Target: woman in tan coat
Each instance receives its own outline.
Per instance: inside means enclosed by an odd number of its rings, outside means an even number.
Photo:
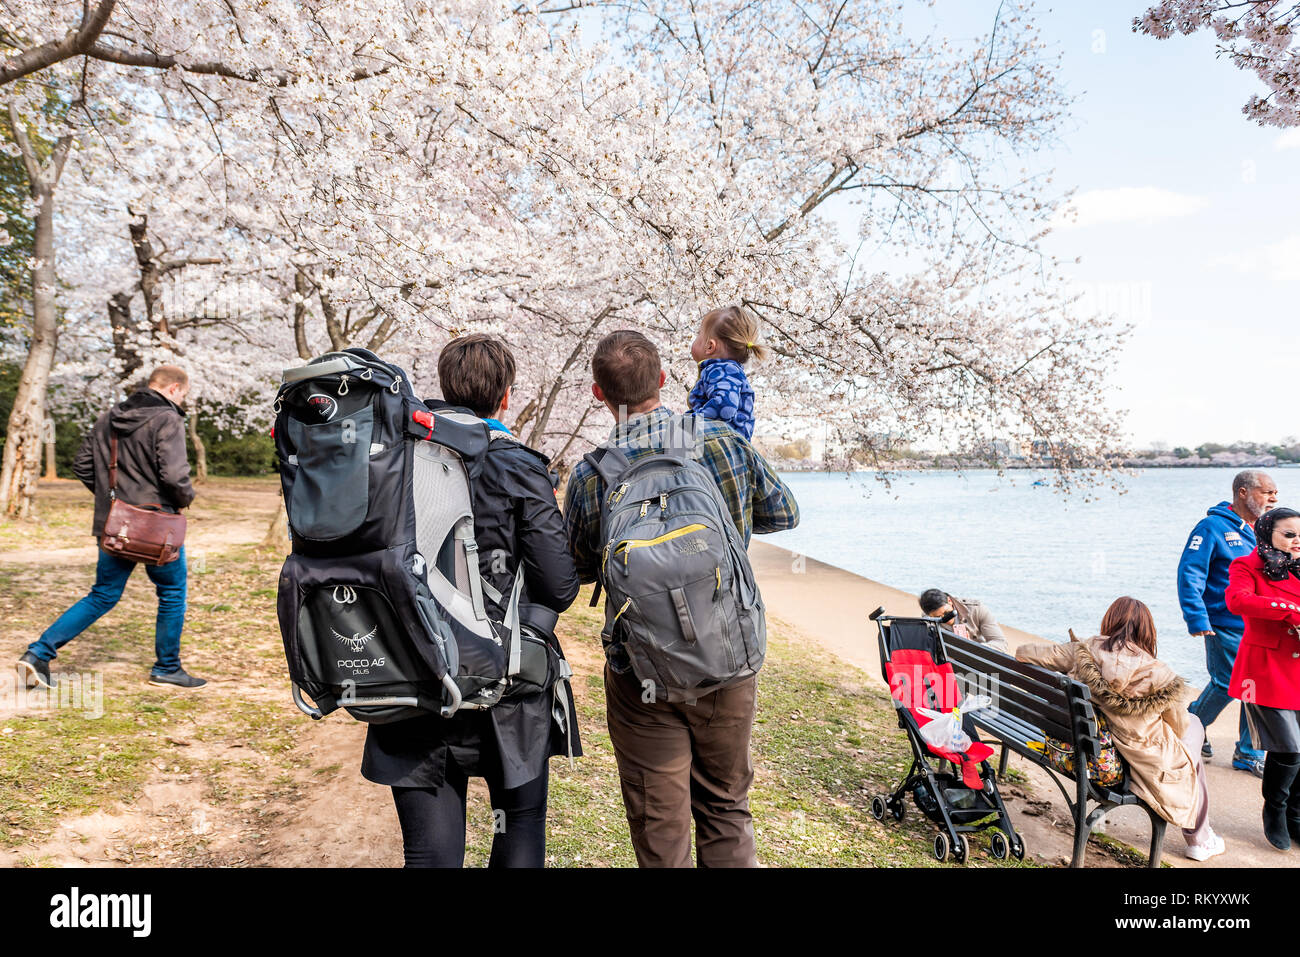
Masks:
[[[1224,851],[1224,841],[1210,829],[1208,792],[1201,757],[1205,734],[1200,720],[1186,710],[1187,688],[1182,678],[1157,658],[1155,624],[1147,606],[1134,598],[1122,597],[1112,603],[1101,623],[1101,635],[1085,640],[1022,646],[1015,651],[1017,659],[1065,673],[1089,686],[1094,702],[1107,719],[1115,746],[1127,764],[1130,789],[1166,820],[1183,830],[1189,859],[1203,861]]]

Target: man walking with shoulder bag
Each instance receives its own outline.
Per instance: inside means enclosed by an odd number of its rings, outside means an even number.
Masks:
[[[100,546],[95,583],[90,592],[60,616],[24,653],[18,663],[19,675],[27,687],[52,685],[49,663],[60,649],[116,605],[137,562],[152,550],[160,563],[146,563],[146,572],[157,590],[156,660],[150,674],[150,684],[184,688],[202,687],[206,681],[187,674],[181,666],[179,651],[186,607],[187,582],[183,522],[178,513],[194,499],[186,450],[183,405],[189,389],[188,375],[177,366],[158,366],[149,377],[147,385],[99,417],[78,453],[72,471],[95,496],[92,533]],[[152,542],[161,533],[162,545]]]
[[[638,864],[646,868],[691,866],[691,820],[695,822],[697,864],[702,867],[751,867],[757,865],[749,793],[753,777],[750,742],[756,702],[756,678],[765,650],[764,610],[745,552],[751,533],[784,530],[798,524],[798,508],[789,490],[743,436],[721,421],[676,415],[661,405],[659,394],[665,380],[657,348],[641,333],[624,329],[602,338],[593,355],[593,393],[617,421],[607,443],[573,469],[563,512],[580,579],[601,581],[606,591],[605,676],[608,728],[617,760],[624,803]]]

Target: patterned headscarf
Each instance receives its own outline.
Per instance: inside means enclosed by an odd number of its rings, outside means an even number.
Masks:
[[[1268,579],[1274,581],[1281,581],[1291,574],[1300,578],[1300,558],[1293,558],[1289,553],[1276,548],[1272,544],[1275,525],[1278,521],[1293,518],[1300,518],[1300,511],[1284,507],[1277,507],[1267,512],[1258,519],[1255,525],[1255,532],[1257,539],[1257,551],[1265,566],[1265,574]]]

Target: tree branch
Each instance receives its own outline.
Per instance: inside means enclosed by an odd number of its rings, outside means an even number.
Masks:
[[[16,142],[20,149],[24,165],[34,194],[40,191],[43,183],[38,157],[27,134],[25,126],[22,122],[12,101],[8,106],[10,125]]]
[[[277,87],[288,87],[295,79],[294,75],[258,69],[242,72],[219,62],[182,63],[175,56],[143,51],[126,51],[97,42],[85,52],[89,56],[101,60],[127,66],[134,66],[165,70],[177,67],[189,73],[218,76],[249,82],[273,81]],[[375,70],[354,69],[350,79],[356,81],[383,75],[391,69],[391,63]]]
[[[59,62],[87,53],[95,43],[107,24],[115,6],[116,0],[102,0],[92,12],[83,7],[82,23],[76,31],[70,30],[62,39],[48,42],[27,50],[14,57],[6,59],[0,66],[0,85],[6,84]]]

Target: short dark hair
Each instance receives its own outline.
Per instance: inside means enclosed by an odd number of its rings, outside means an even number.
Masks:
[[[919,597],[919,603],[923,614],[929,616],[949,601],[949,597],[943,590],[936,588],[930,588],[921,593]]]
[[[173,365],[161,365],[152,370],[147,382],[147,388],[161,390],[173,385],[188,386],[189,378],[185,370]]]
[[[660,389],[661,357],[655,345],[641,333],[634,330],[618,330],[603,337],[596,346],[591,363],[594,381],[609,402],[615,406],[635,406],[643,404],[658,395]]]
[[[476,333],[453,338],[441,350],[438,360],[438,375],[443,397],[447,402],[464,407],[481,417],[493,416],[499,409],[508,389],[514,384],[516,373],[515,361],[511,352],[503,341],[484,334]]]

